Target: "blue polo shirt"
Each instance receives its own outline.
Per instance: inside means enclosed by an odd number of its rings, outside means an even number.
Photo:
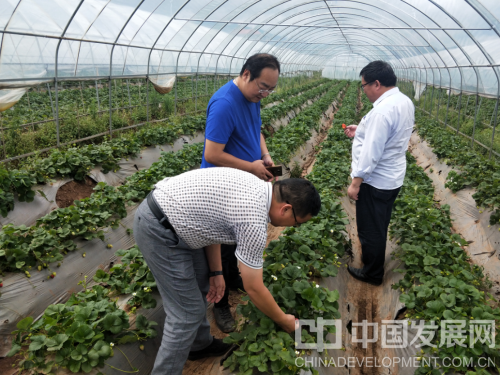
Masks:
[[[262,121],[260,115],[260,102],[254,103],[247,100],[232,80],[217,91],[210,100],[207,109],[207,116],[205,134],[205,139],[225,145],[224,151],[240,159],[250,162],[261,159],[260,138]],[[213,164],[206,162],[204,155],[206,150],[204,146],[201,168],[216,167]]]

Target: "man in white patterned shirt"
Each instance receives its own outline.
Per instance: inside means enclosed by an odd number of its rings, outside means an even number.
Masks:
[[[188,172],[159,182],[155,189],[139,207],[134,218],[134,233],[135,239],[157,283],[166,314],[162,343],[156,358],[152,375],[175,374],[181,375],[185,361],[224,354],[230,347],[211,335],[206,313],[207,302],[217,302],[223,297],[225,287],[221,263],[220,244],[237,243],[236,251],[244,287],[252,302],[264,313],[290,333],[295,330],[295,317],[283,312],[263,283],[263,252],[267,238],[267,225],[270,221],[275,226],[298,226],[319,213],[321,202],[318,192],[309,181],[302,179],[290,179],[277,182],[273,185],[247,172],[230,168],[207,168]]]

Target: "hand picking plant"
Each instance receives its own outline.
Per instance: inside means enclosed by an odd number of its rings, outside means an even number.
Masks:
[[[106,364],[106,360],[113,355],[115,345],[147,340],[156,336],[157,332],[153,327],[158,323],[147,320],[143,315],[137,315],[135,322],[135,328],[130,328],[129,318],[125,311],[119,309],[115,302],[109,298],[110,291],[98,285],[88,288],[86,280],[80,283],[85,287],[83,291],[72,295],[65,304],[50,305],[39,320],[35,322],[32,317],[27,317],[18,322],[11,350],[7,355],[9,357],[17,355],[17,362],[20,372],[26,371],[32,374],[45,374],[56,373],[58,368],[66,368],[75,373],[82,371],[87,373],[96,368],[101,368]]]

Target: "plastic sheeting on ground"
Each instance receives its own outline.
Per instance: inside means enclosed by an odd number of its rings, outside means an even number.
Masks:
[[[472,196],[476,190],[472,188],[466,188],[455,193],[445,187],[446,177],[453,168],[438,159],[427,142],[422,140],[417,133],[413,133],[410,141],[412,154],[416,158],[418,165],[425,169],[426,174],[432,179],[435,190],[435,198],[441,205],[445,204],[449,205],[454,230],[470,243],[466,250],[474,263],[483,266],[486,272],[494,283],[493,294],[500,296],[500,233],[497,225],[489,226],[489,218],[493,212],[485,210],[481,214]]]

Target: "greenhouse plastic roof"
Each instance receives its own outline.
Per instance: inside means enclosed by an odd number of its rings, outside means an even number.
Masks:
[[[276,55],[283,65],[283,72],[323,69],[324,75],[357,79],[361,68],[370,61],[380,59],[388,61],[396,70],[399,79],[409,79],[436,85],[497,96],[499,91],[500,61],[500,6],[497,0],[326,0],[322,1],[276,0],[257,1],[225,0],[175,0],[0,0],[0,87],[36,79],[85,79],[131,77],[161,74],[180,74],[205,73],[238,74],[245,59],[257,52],[266,52]]]

